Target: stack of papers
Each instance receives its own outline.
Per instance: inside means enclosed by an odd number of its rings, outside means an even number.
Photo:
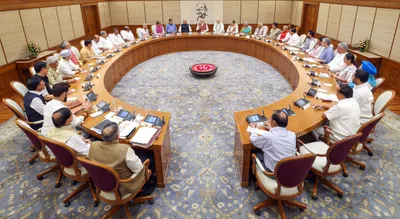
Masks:
[[[299,51],[299,49],[295,47],[288,46],[288,47],[285,48],[292,51]]]
[[[325,100],[329,100],[332,101],[337,102],[339,101],[336,95],[334,94],[328,94],[330,95],[320,92],[317,93],[317,98]]]
[[[146,127],[141,127],[130,141],[131,143],[135,143],[145,145],[149,143],[150,142],[157,131],[159,129]]]
[[[256,134],[258,135],[262,135],[267,132],[269,132],[265,130],[261,130],[257,128],[256,130]],[[246,131],[249,132],[251,131],[251,127],[249,125]]]
[[[322,78],[330,78],[330,76],[326,73],[319,73],[319,75],[318,76]]]
[[[303,60],[308,62],[315,63],[319,63],[316,61],[312,58],[303,58]]]

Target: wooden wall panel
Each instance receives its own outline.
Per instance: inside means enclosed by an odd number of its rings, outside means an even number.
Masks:
[[[149,25],[155,25],[156,21],[161,21],[159,22],[164,23],[163,21],[162,2],[160,1],[145,1],[145,5],[146,21]]]
[[[75,38],[77,38],[85,35],[85,31],[83,23],[82,14],[80,5],[72,5],[71,4],[70,9],[72,20],[75,36]]]
[[[20,13],[23,25],[25,31],[26,39],[28,42],[32,41],[38,44],[41,48],[41,50],[44,50],[48,48],[47,42],[43,26],[42,18],[39,9],[27,9],[25,10],[20,10]]]
[[[292,3],[294,2],[290,1],[279,1],[281,0],[277,1],[276,2],[275,21],[279,23],[290,23],[291,21]]]
[[[400,23],[399,21],[397,28],[397,30],[396,35],[394,40],[392,49],[390,57],[390,59],[392,59],[400,63]]]
[[[233,20],[235,20],[239,24],[241,12],[241,2],[239,1],[224,1],[223,4],[223,20],[224,24],[228,24]]]
[[[69,6],[60,6],[56,7],[59,20],[60,27],[61,31],[62,39],[66,41],[67,41],[71,40],[75,38],[72,21],[71,15],[70,11]]]
[[[20,17],[19,11],[15,10],[15,11],[0,12],[0,38],[4,49],[4,53],[6,57],[8,62],[14,61],[22,57],[27,51],[27,43],[26,41],[22,23]]]
[[[104,4],[103,2],[99,2],[98,4],[99,16],[100,20],[100,24],[101,28],[105,28],[106,27],[105,14],[104,8]]]
[[[111,26],[111,19],[110,4],[109,2],[104,2],[104,9],[105,21],[106,27]]]
[[[342,15],[340,21],[339,29],[338,34],[338,40],[343,41],[350,43],[352,42],[352,40],[354,25],[357,12],[357,6],[355,6],[343,5],[342,11]]]
[[[110,3],[111,22],[112,25],[124,25],[128,24],[128,17],[127,10],[128,12],[127,6],[127,2],[123,1],[119,2],[119,1],[117,2],[110,2],[109,5]]]
[[[248,1],[241,1],[241,21],[240,21],[242,24],[247,21],[249,24],[253,24],[258,22],[258,1],[252,1],[246,0]]]
[[[6,64],[7,63],[4,53],[3,49],[1,45],[1,40],[0,42],[0,66]]]
[[[163,7],[162,5],[163,11],[163,19],[165,24],[167,24],[169,20],[169,19],[173,19],[173,22],[176,24],[183,22],[179,20],[181,20],[180,5],[180,1],[162,1]]]
[[[337,39],[338,34],[339,26],[340,21],[342,12],[342,5],[335,4],[331,4],[330,7],[328,20],[327,25],[326,35],[332,38]]]
[[[377,10],[374,24],[371,38],[369,51],[375,53],[384,57],[389,57],[390,52],[395,34],[397,24],[399,17],[400,10],[396,9],[388,9],[378,8]]]
[[[57,12],[55,7],[49,7],[45,8],[41,8],[40,10],[42,17],[45,32],[48,46],[51,47],[55,46],[60,44],[62,40],[61,30],[59,25]]]
[[[365,39],[366,38],[370,39],[373,23],[375,16],[376,8],[366,7],[358,7],[358,8],[355,25],[353,35],[352,42],[353,44],[357,43],[361,40]]]
[[[297,22],[295,23],[297,26],[301,26],[302,19],[303,5],[303,1],[298,1],[297,12]]]
[[[259,21],[265,24],[273,23],[275,19],[275,7],[276,1],[274,0],[261,0],[259,1],[258,14],[258,21]]]
[[[141,25],[146,22],[145,12],[144,5],[144,1],[129,1],[127,2],[128,12],[128,20],[130,25]]]
[[[296,25],[297,21],[297,13],[298,1],[293,1],[292,8],[291,19],[291,23]]]
[[[319,7],[318,19],[316,32],[323,35],[326,35],[327,23],[328,22],[329,10],[330,5],[331,4],[321,3]]]

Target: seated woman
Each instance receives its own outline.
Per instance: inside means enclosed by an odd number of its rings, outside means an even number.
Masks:
[[[349,53],[347,53],[344,58],[344,64],[342,68],[338,74],[332,73],[330,71],[330,75],[334,77],[338,81],[342,83],[348,84],[348,83],[352,82],[352,78],[354,74],[357,69],[355,65],[354,64],[355,58],[353,54]]]
[[[230,25],[228,27],[226,32],[230,35],[234,35],[239,33],[238,26],[235,22],[236,21],[232,20]]]
[[[200,19],[199,23],[197,24],[196,31],[197,31],[203,34],[208,32],[209,28],[208,30],[208,26],[205,22],[204,19]]]
[[[252,32],[252,30],[251,25],[250,27],[246,21],[245,21],[242,28],[240,32],[241,36],[242,34],[246,35],[250,35]]]
[[[375,77],[376,73],[377,75],[377,70],[376,68],[371,62],[363,60],[363,61],[360,62],[362,63],[359,67],[359,69],[361,69],[369,73],[368,84],[371,91],[375,86],[376,88],[377,83]],[[353,88],[356,85],[352,82],[348,84],[350,85],[349,86]]]
[[[156,29],[156,35],[160,36],[160,35],[164,34],[164,28],[160,21],[158,21],[156,22],[156,26],[155,31]]]

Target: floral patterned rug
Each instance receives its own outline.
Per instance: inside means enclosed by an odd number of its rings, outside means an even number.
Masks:
[[[260,191],[255,191],[252,186],[243,189],[240,185],[233,157],[234,125],[233,112],[269,104],[283,98],[293,90],[279,73],[266,63],[251,57],[234,53],[205,51],[176,53],[156,57],[137,66],[116,85],[112,93],[117,98],[139,107],[171,112],[172,117],[170,126],[172,153],[166,188],[155,190],[155,205],[141,204],[129,206],[132,218],[259,218],[252,211],[253,206],[268,197]],[[369,157],[365,152],[356,157],[367,164],[366,170],[362,171],[353,165],[348,165],[349,177],[345,179],[341,174],[330,178],[346,192],[343,199],[338,198],[335,193],[326,187],[318,185],[318,200],[313,200],[310,195],[314,180],[306,180],[304,193],[297,200],[307,204],[308,208],[303,213],[294,208],[284,207],[288,218],[400,218],[399,207],[400,193],[399,146],[400,117],[388,111],[386,115],[377,128],[373,136],[376,140],[371,144],[375,156]],[[72,186],[69,180],[64,178],[59,189],[54,188],[55,174],[46,175],[42,181],[38,181],[35,176],[39,172],[49,167],[39,161],[31,165],[25,160],[32,154],[28,148],[30,142],[11,120],[0,126],[0,207],[0,218],[99,218],[112,207],[102,203],[95,209],[89,190],[85,190],[81,195],[73,199],[69,207],[65,208],[61,200],[78,185]],[[219,67],[218,71],[213,77],[199,78],[190,74],[189,67],[200,62],[212,63]],[[260,218],[277,218],[276,205],[263,209]],[[112,218],[125,218],[123,209]]]

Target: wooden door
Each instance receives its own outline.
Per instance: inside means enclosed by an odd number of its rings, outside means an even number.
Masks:
[[[88,37],[92,37],[97,34],[98,35],[99,35],[100,29],[100,22],[98,12],[97,4],[93,5],[83,5],[81,6],[83,18],[85,18],[83,20],[85,31],[85,35]]]
[[[310,30],[316,31],[317,24],[318,18],[319,8],[319,4],[309,3],[304,3],[303,8],[302,29],[301,27],[302,33],[306,33]]]

